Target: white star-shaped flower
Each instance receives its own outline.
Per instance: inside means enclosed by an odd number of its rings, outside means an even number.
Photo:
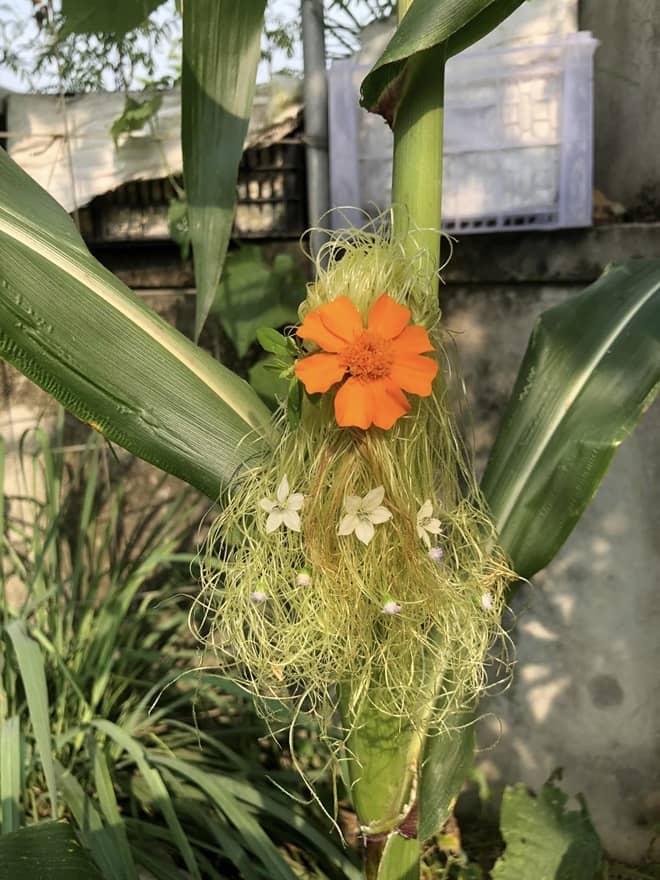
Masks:
[[[430,551],[431,545],[430,533],[437,536],[442,534],[441,521],[433,516],[433,505],[431,500],[427,499],[420,508],[417,514],[416,526],[418,535]]]
[[[266,532],[271,533],[283,525],[292,530],[297,532],[301,531],[300,511],[304,502],[304,496],[300,493],[291,493],[286,474],[280,482],[276,495],[276,500],[265,498],[260,500],[259,505],[268,515],[266,523]]]
[[[338,533],[341,537],[354,533],[359,540],[367,546],[375,534],[374,526],[388,521],[392,515],[390,511],[382,505],[385,492],[384,487],[380,486],[367,493],[364,497],[356,496],[347,496],[344,503],[344,510],[345,514],[340,521]]]

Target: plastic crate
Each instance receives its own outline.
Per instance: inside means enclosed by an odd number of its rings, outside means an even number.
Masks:
[[[237,202],[232,235],[242,239],[298,238],[307,229],[304,148],[298,141],[287,141],[265,147],[245,149],[240,163],[237,185]],[[124,183],[112,192],[94,198],[90,204],[79,211],[81,230],[86,239],[96,242],[109,242],[169,239],[168,209],[170,201],[176,197],[176,192],[167,178]]]
[[[448,62],[446,78],[443,190],[443,228],[460,234],[521,228],[549,229],[592,225],[593,105],[593,54],[598,42],[587,32],[578,32],[558,42],[541,45],[465,52]],[[331,194],[333,205],[354,206],[373,212],[388,207],[391,195],[391,131],[380,118],[356,107],[360,82],[369,69],[347,61],[335,63],[329,73]]]
[[[303,145],[298,142],[281,142],[265,147],[249,149],[244,152],[239,169],[237,191],[237,203],[234,224],[234,235],[241,238],[300,237],[306,228],[305,158]]]

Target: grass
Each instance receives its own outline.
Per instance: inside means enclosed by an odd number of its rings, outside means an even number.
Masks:
[[[197,664],[197,650],[188,633],[187,615],[196,588],[190,573],[194,534],[201,513],[196,496],[187,491],[160,503],[153,501],[136,511],[129,493],[104,478],[102,445],[92,438],[74,463],[60,453],[64,424],[61,416],[52,442],[41,428],[24,437],[19,450],[23,490],[20,496],[5,496],[0,469],[0,521],[2,548],[0,579],[0,833],[52,818],[67,817],[105,877],[114,880],[241,877],[286,880],[302,876],[359,877],[351,855],[311,808],[284,794],[282,790],[300,791],[300,781],[275,741],[260,739],[266,732],[247,698],[228,683],[209,672],[191,672]],[[298,737],[312,744],[315,732],[302,728]]]

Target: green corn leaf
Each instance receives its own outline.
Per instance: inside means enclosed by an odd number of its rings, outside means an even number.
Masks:
[[[63,209],[0,149],[0,354],[82,419],[98,428],[106,437],[215,498],[244,463],[263,449],[263,437],[271,431],[269,411],[247,383],[219,364],[159,318],[90,255],[72,222]]]
[[[0,724],[0,787],[1,809],[1,833],[5,835],[18,830],[20,826],[20,815],[23,773],[23,742],[20,727],[20,720],[18,716],[13,716],[4,720]]]
[[[152,12],[162,4],[165,0],[93,0],[62,0],[62,13],[64,21],[62,37],[71,33],[84,34],[102,33],[121,38],[129,31],[143,24]]]
[[[66,822],[61,822],[43,822],[0,837],[0,880],[14,880],[25,877],[37,877],[41,880],[104,880]]]
[[[423,53],[438,49],[446,43],[446,51],[438,52],[438,88],[440,94],[442,87],[441,67],[443,58],[452,56],[465,49],[484,36],[520,6],[524,0],[420,0],[414,0],[386,48],[363,82],[361,92],[361,103],[366,109],[380,114],[391,123],[395,117],[398,104],[405,91],[405,82],[410,66],[416,62]]]
[[[197,340],[215,299],[232,230],[238,168],[248,127],[254,94],[265,6],[264,0],[187,0],[183,6],[182,137],[184,177],[197,289],[195,335]]]
[[[629,435],[655,397],[660,383],[660,260],[636,260],[611,266],[596,283],[540,316],[530,340],[481,485],[494,517],[501,543],[519,576],[530,577],[549,563],[561,547],[592,498],[619,444]]]
[[[12,643],[26,696],[30,718],[46,781],[51,805],[51,813],[54,818],[57,814],[57,789],[51,737],[48,694],[43,656],[37,643],[28,636],[22,621],[16,619],[5,628]]]
[[[458,717],[450,719],[448,723],[449,730],[435,731],[426,737],[420,773],[418,800],[419,806],[419,840],[426,840],[439,833],[450,814],[453,803],[459,793],[468,772],[474,761],[475,736],[472,713],[464,713]]]
[[[377,880],[419,880],[420,874],[421,842],[418,838],[405,838],[396,833],[392,833],[387,840],[378,867]]]

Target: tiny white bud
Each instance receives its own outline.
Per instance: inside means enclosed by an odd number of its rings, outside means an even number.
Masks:
[[[493,598],[491,592],[484,592],[481,597],[481,604],[484,610],[490,611],[493,607]]]
[[[255,591],[250,593],[250,598],[253,602],[257,603],[261,603],[267,600],[267,594],[263,592],[259,591]]]
[[[380,611],[385,614],[392,615],[398,614],[401,610],[401,606],[394,601],[387,601],[384,605]]]
[[[435,546],[428,551],[428,555],[431,560],[435,562],[440,562],[444,556],[444,552],[442,548],[438,546]]]
[[[308,572],[303,570],[298,573],[295,581],[297,586],[306,587],[310,585],[312,581],[311,577]]]

